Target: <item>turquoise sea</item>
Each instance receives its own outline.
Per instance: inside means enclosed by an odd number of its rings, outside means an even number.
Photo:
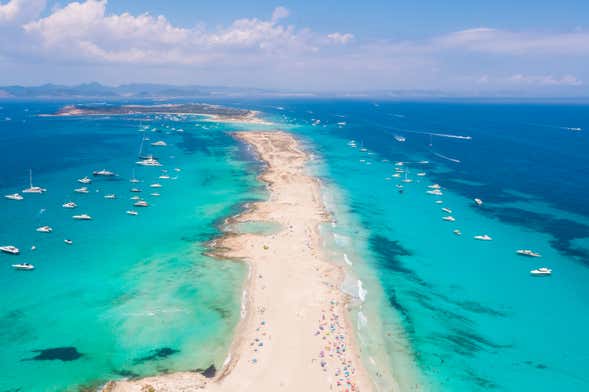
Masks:
[[[589,106],[578,104],[526,104],[504,103],[331,101],[329,100],[227,101],[222,104],[260,110],[280,128],[296,133],[315,157],[308,170],[322,179],[325,200],[336,222],[321,229],[331,259],[349,272],[342,288],[356,297],[354,318],[367,365],[373,373],[391,372],[406,391],[516,391],[589,390],[589,344],[584,338],[589,322],[589,202],[589,135]],[[256,177],[260,165],[227,131],[252,128],[245,125],[209,123],[198,117],[169,118],[142,117],[50,118],[35,115],[56,110],[62,103],[30,102],[0,102],[0,189],[3,195],[21,190],[28,184],[28,169],[32,168],[35,184],[49,189],[45,195],[29,195],[22,201],[1,200],[0,243],[21,247],[21,256],[0,255],[0,390],[57,391],[98,385],[109,378],[222,365],[238,315],[245,266],[205,256],[206,243],[218,235],[222,219],[237,212],[244,202],[265,197]],[[160,169],[134,166],[142,135],[169,143],[165,148],[148,147],[177,179],[158,180]],[[134,168],[150,206],[134,217],[124,214],[130,207],[129,179]],[[115,179],[93,181],[90,195],[73,194],[77,179],[103,167],[119,174]],[[75,222],[61,204],[72,199],[95,220]],[[37,265],[34,272],[13,271],[9,266],[16,259]],[[528,271],[545,266],[554,269],[551,277],[532,277]],[[519,256],[516,249],[531,249],[542,254],[541,259]],[[161,182],[160,197],[151,197],[148,183]],[[434,183],[441,184],[442,197],[425,193]],[[41,224],[54,226],[51,235],[34,232]],[[444,221],[442,207],[451,209],[455,222]],[[487,233],[493,241],[476,241],[473,236]],[[103,199],[105,193],[117,193],[117,200]],[[481,207],[472,202],[475,197],[484,200]],[[64,237],[73,239],[73,245],[63,244]],[[42,360],[53,353],[60,359]],[[397,167],[405,172],[394,178]]]

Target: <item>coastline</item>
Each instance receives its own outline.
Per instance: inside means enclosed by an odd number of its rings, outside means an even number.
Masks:
[[[272,234],[230,233],[215,241],[212,253],[219,258],[243,260],[249,267],[242,303],[242,318],[237,327],[231,348],[223,367],[214,377],[208,378],[196,372],[180,372],[135,380],[110,382],[102,390],[124,392],[148,390],[160,391],[208,389],[212,391],[253,390],[259,391],[288,390],[328,390],[341,391],[374,390],[374,385],[362,362],[361,353],[350,318],[349,297],[339,289],[344,278],[343,268],[330,262],[323,250],[318,226],[330,220],[322,200],[319,180],[305,173],[305,166],[310,156],[300,149],[300,143],[288,133],[273,131],[269,132],[235,132],[235,137],[253,147],[266,166],[259,178],[270,189],[268,200],[251,203],[245,212],[228,219],[232,222],[271,222],[281,224],[282,230]]]

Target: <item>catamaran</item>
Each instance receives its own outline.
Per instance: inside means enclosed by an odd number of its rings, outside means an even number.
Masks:
[[[528,249],[519,249],[521,250],[517,250],[516,253],[523,256],[536,257],[541,257],[541,255],[540,254]]]
[[[32,171],[30,168],[29,173],[29,188],[22,190],[22,193],[33,193],[40,194],[47,191],[46,190],[46,189],[36,186],[33,186],[32,175]]]
[[[20,250],[16,247],[12,245],[7,245],[5,246],[0,246],[0,251],[13,255],[18,255],[20,252]]]
[[[18,193],[13,193],[15,194],[11,194],[5,195],[5,198],[12,200],[23,200],[24,198],[23,196]]]
[[[115,173],[111,171],[105,170],[107,169],[101,169],[103,170],[95,171],[94,170],[93,175],[96,176],[110,177],[115,176]]]

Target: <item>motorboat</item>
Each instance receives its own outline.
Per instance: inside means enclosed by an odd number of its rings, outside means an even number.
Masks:
[[[179,168],[174,168],[174,171],[179,172],[182,170]]]
[[[72,245],[73,243],[73,241],[69,239],[64,239],[64,242],[69,245]]]
[[[398,135],[395,135],[394,138],[396,141],[401,142],[405,142],[406,140],[406,138],[402,136]]]
[[[22,263],[18,264],[13,264],[12,267],[13,269],[20,270],[34,270],[34,265],[27,263]]]
[[[160,175],[159,178],[160,179],[170,179],[170,176],[166,174],[162,174],[164,175]]]
[[[142,199],[138,196],[133,196],[129,199],[134,200],[139,200]]]
[[[482,200],[478,198],[474,198],[474,202],[479,206],[483,205],[483,201]]]
[[[114,194],[108,194],[103,197],[106,199],[116,199],[116,195]]]
[[[85,184],[90,184],[92,181],[89,177],[85,176],[86,177],[76,180],[80,183]]]
[[[70,202],[72,201],[65,203],[61,206],[64,208],[68,208],[72,209],[77,207],[77,204],[74,202]]]
[[[133,205],[133,206],[138,207],[148,207],[149,205],[146,201],[142,200],[140,200],[136,202]]]
[[[36,229],[37,232],[47,233],[51,233],[53,229],[49,226],[41,226]]]
[[[132,210],[128,210],[127,209],[126,214],[134,216],[137,216],[139,213],[136,211]]]
[[[86,214],[78,214],[80,215],[75,215],[74,214],[73,219],[78,220],[90,220],[93,218],[90,215]]]
[[[442,193],[439,189],[432,189],[434,190],[430,190],[426,191],[427,194],[441,196],[443,195],[443,191]]]
[[[534,276],[548,276],[552,274],[552,269],[545,267],[541,267],[530,271],[530,274]]]
[[[417,176],[422,177],[426,176],[426,173],[424,172],[419,172],[418,171]]]
[[[459,229],[455,229],[454,231],[453,229],[453,233],[459,236],[462,235],[461,231]]]
[[[442,220],[453,222],[456,220],[454,217],[450,216],[445,216],[441,218],[444,219]]]
[[[18,193],[13,193],[15,194],[11,194],[5,195],[5,198],[12,200],[23,200],[24,198],[23,196]]]
[[[150,184],[150,187],[153,188],[161,188],[162,186],[162,185],[158,183],[157,183]]]
[[[159,166],[157,167],[162,166],[162,164],[154,158],[151,156],[149,156],[136,162],[136,164],[144,166],[152,166],[150,167]]]
[[[451,214],[452,212],[452,210],[448,208],[444,208],[446,207],[442,208],[442,211],[447,212],[445,213]]]
[[[141,191],[142,190],[137,188],[134,188],[130,189],[130,192],[135,193],[140,193]]]
[[[429,185],[428,188],[433,189],[439,189],[442,187],[438,184],[431,184],[433,185]]]
[[[110,177],[115,176],[115,173],[111,171],[104,169],[101,170],[92,172],[94,176],[97,176]]]
[[[167,143],[164,141],[161,140],[151,143],[152,146],[159,146],[163,147],[167,146]]]
[[[0,251],[9,254],[14,255],[18,255],[20,252],[20,250],[16,247],[12,245],[8,245],[4,246],[0,246]]]
[[[435,203],[438,204],[443,204],[443,201],[441,200],[436,200]]]
[[[475,239],[485,241],[491,241],[492,239],[489,235],[483,234],[485,235],[477,235],[473,237]]]
[[[519,255],[533,257],[541,257],[541,255],[540,254],[528,249],[521,249],[516,251],[516,253]]]
[[[32,170],[29,170],[29,188],[22,190],[22,193],[27,193],[40,194],[46,192],[46,189],[36,186],[33,185],[32,176]]]
[[[160,196],[160,193],[154,192],[150,194],[151,196],[158,197]]]
[[[89,191],[87,187],[81,187],[73,190],[75,191],[73,192],[85,194],[89,193]]]

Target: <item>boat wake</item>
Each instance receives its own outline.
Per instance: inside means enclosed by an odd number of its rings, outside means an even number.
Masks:
[[[432,152],[434,155],[446,160],[456,163],[460,163],[462,162],[458,159],[453,158],[440,154],[441,153]]]

